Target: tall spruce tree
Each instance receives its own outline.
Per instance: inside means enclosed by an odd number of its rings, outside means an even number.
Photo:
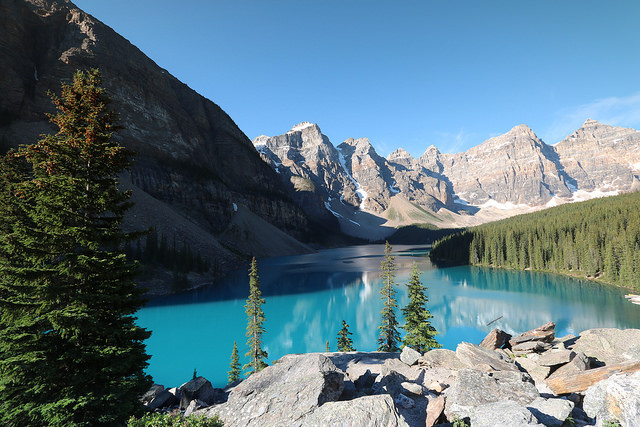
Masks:
[[[130,166],[131,154],[112,139],[117,116],[109,107],[109,99],[101,85],[101,77],[97,70],[75,73],[72,84],[63,84],[61,97],[52,96],[57,112],[48,117],[59,129],[55,135],[47,135],[35,144],[9,153],[2,161],[3,179],[0,200],[0,386],[0,424],[11,426],[65,425],[70,426],[124,425],[129,416],[139,408],[138,398],[150,387],[150,377],[143,372],[148,360],[143,342],[151,334],[136,325],[134,314],[144,304],[140,293],[133,283],[135,268],[118,249],[131,235],[123,233],[120,228],[125,211],[130,207],[129,193],[118,191],[117,175]]]
[[[241,366],[239,360],[238,350],[236,341],[234,341],[230,364],[230,369],[228,373],[228,383],[232,383],[240,379],[241,375]]]
[[[406,333],[403,339],[403,344],[410,347],[419,352],[422,353],[441,346],[434,338],[438,333],[435,328],[431,325],[430,320],[433,317],[425,306],[428,300],[426,293],[426,287],[420,282],[420,272],[416,264],[414,263],[408,286],[409,304],[401,310],[406,322],[403,328]]]
[[[344,319],[342,322],[342,327],[337,336],[337,345],[338,351],[343,352],[353,351],[357,350],[353,347],[353,341],[349,336],[353,334],[348,330],[349,326]]]
[[[245,355],[251,360],[242,368],[249,373],[256,373],[268,365],[262,360],[268,357],[267,352],[262,349],[262,336],[265,332],[263,324],[266,319],[261,306],[266,302],[262,297],[261,291],[259,287],[259,280],[257,264],[255,257],[252,260],[249,272],[249,294],[244,308],[248,318],[247,330],[246,334],[248,338],[247,343],[249,350]]]
[[[382,319],[381,324],[378,328],[380,332],[378,340],[378,351],[393,352],[399,350],[400,336],[398,330],[399,325],[396,317],[395,310],[397,306],[397,302],[395,296],[396,292],[394,288],[395,284],[395,273],[397,269],[395,262],[395,257],[391,255],[393,249],[387,240],[385,245],[384,258],[381,263],[381,278],[384,284],[380,292],[381,298],[384,302],[381,314]]]

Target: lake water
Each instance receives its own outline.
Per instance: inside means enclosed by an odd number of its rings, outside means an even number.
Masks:
[[[408,304],[406,284],[414,261],[423,272],[420,279],[428,288],[428,308],[433,316],[432,323],[440,333],[437,338],[444,348],[453,349],[462,341],[479,343],[488,331],[496,327],[513,334],[524,332],[550,321],[556,322],[556,336],[602,327],[640,328],[640,307],[624,300],[625,290],[550,274],[462,266],[438,268],[428,260],[426,247],[394,246],[397,266],[397,296],[399,308]],[[329,250],[307,255],[258,260],[261,289],[267,302],[263,307],[266,317],[263,347],[269,354],[269,363],[288,353],[324,352],[328,339],[331,351],[336,351],[336,336],[343,318],[350,326],[355,348],[364,351],[376,350],[381,308],[379,268],[383,255],[384,245],[365,245]],[[214,287],[152,300],[138,314],[140,325],[152,331],[146,351],[152,356],[148,370],[155,382],[168,386],[177,386],[191,379],[194,368],[218,387],[225,386],[233,343],[237,341],[242,364],[246,363],[246,317],[244,306],[248,291],[248,268],[232,273]],[[399,309],[398,316],[403,323]]]

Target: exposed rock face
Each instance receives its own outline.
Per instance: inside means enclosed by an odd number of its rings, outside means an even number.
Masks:
[[[632,375],[615,375],[588,388],[585,393],[583,406],[585,411],[590,417],[595,418],[598,426],[602,426],[605,421],[619,421],[622,426],[631,426],[636,425],[640,419],[640,373],[636,373]]]
[[[571,184],[580,189],[588,191],[598,190],[603,191],[627,191],[640,189],[640,132],[630,129],[610,126],[588,119],[578,130],[554,146],[566,174],[572,178]]]
[[[330,212],[325,207],[324,202],[330,198],[339,199],[354,207],[360,206],[361,200],[356,191],[356,187],[350,176],[343,168],[339,153],[326,136],[322,134],[318,125],[307,122],[303,122],[295,126],[289,131],[282,135],[271,137],[263,135],[254,139],[253,143],[256,148],[272,166],[289,188],[291,193],[296,200],[307,212],[321,220],[331,216]]]
[[[102,23],[64,0],[9,0],[0,2],[0,92],[0,140],[3,146],[35,143],[39,134],[55,132],[44,115],[54,108],[47,94],[48,89],[60,93],[60,80],[69,81],[77,69],[94,67],[101,69],[104,85],[113,100],[112,106],[120,115],[120,124],[125,127],[115,136],[122,144],[138,153],[136,162],[127,178],[135,188],[157,201],[157,206],[145,214],[155,218],[153,225],[170,239],[175,235],[179,243],[190,238],[177,233],[162,220],[163,212],[170,210],[179,214],[181,220],[197,223],[208,236],[208,246],[202,242],[201,252],[203,256],[214,256],[220,261],[235,259],[235,255],[215,245],[216,236],[225,230],[234,214],[233,203],[241,203],[268,222],[299,238],[307,233],[307,220],[302,210],[291,202],[277,175],[259,156],[251,142],[220,107],[199,95],[158,66],[133,45]],[[194,241],[203,241],[199,235]]]
[[[607,365],[633,360],[640,360],[640,330],[636,329],[631,329],[621,330],[613,328],[598,328],[584,331],[576,341],[571,345],[571,349],[576,352],[583,352],[588,356],[594,358]]]
[[[542,205],[548,202],[554,195],[569,196],[570,192],[553,149],[540,140],[530,128],[520,124],[504,135],[492,138],[462,153],[452,154],[442,154],[432,149],[421,157],[420,162],[427,167],[437,167],[439,173],[447,177],[453,186],[453,190],[458,197],[474,205],[480,205],[490,200],[500,203]]]
[[[311,427],[322,426],[351,426],[356,427],[360,426],[383,427],[403,427],[408,425],[399,415],[395,407],[393,399],[388,395],[377,395],[373,396],[364,396],[353,401],[337,402],[329,402],[321,406],[309,416],[303,419],[301,426],[307,426]]]
[[[337,147],[344,160],[347,171],[359,185],[363,189],[365,194],[362,203],[363,207],[378,213],[382,213],[388,207],[388,201],[394,191],[393,183],[385,159],[378,155],[370,142],[368,138],[363,138],[357,139],[349,138]]]
[[[506,426],[514,427],[533,426],[542,426],[528,409],[521,405],[511,400],[493,402],[481,405],[473,409],[470,418],[472,427],[483,427]]]
[[[509,400],[524,406],[529,404],[539,397],[539,393],[528,375],[520,372],[506,371],[499,371],[488,373],[472,369],[464,369],[459,372],[455,383],[447,390],[445,413],[450,420],[455,415],[463,418],[471,415],[476,407],[486,404]]]
[[[423,166],[406,151],[400,147],[386,158],[394,181],[393,188],[407,197],[409,201],[413,202],[436,213],[442,207],[453,208],[453,190],[449,181],[438,172]]]
[[[344,373],[338,369],[330,359],[320,354],[309,354],[305,355],[286,355],[273,365],[249,377],[232,390],[226,403],[214,406],[206,411],[212,415],[218,413],[227,426],[249,426],[280,425],[284,423],[298,423],[324,403],[338,400],[343,390]]]

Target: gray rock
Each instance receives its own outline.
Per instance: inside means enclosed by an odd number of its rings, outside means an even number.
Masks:
[[[544,381],[549,374],[551,370],[551,368],[547,366],[541,366],[538,361],[539,357],[536,355],[532,355],[527,357],[517,357],[515,360],[515,364],[522,370],[526,372],[531,376],[534,381],[536,385],[544,383]]]
[[[416,364],[418,360],[421,356],[421,354],[412,348],[408,346],[404,346],[404,347],[400,355],[400,360],[410,366]]]
[[[427,352],[417,360],[420,367],[427,368],[442,367],[456,370],[470,367],[458,359],[456,352],[446,349],[434,349]]]
[[[405,392],[418,396],[420,396],[424,395],[424,390],[422,385],[411,382],[402,382],[401,384],[402,390],[403,388]]]
[[[562,350],[558,351],[549,351],[545,353],[541,356],[537,362],[539,365],[544,366],[550,367],[567,364],[575,357],[576,353],[571,350]]]
[[[394,398],[394,402],[400,406],[405,409],[409,409],[414,408],[415,404],[414,400],[405,395],[401,393]]]
[[[212,416],[218,412],[227,427],[240,426],[293,425],[325,403],[337,400],[342,393],[344,373],[337,368],[330,359],[321,354],[286,355],[270,366],[257,373],[253,374],[231,390],[226,403],[208,408],[205,413]]]
[[[397,358],[389,358],[384,361],[384,363],[380,369],[380,377],[384,376],[391,372],[397,372],[401,374],[411,381],[416,381],[422,373],[422,369],[420,369],[417,365],[409,366],[401,361]]]
[[[486,349],[470,343],[462,342],[456,347],[456,355],[461,362],[473,369],[491,370],[518,371],[518,369],[510,358],[508,358],[501,353]]]
[[[572,358],[570,362],[560,367],[555,371],[549,375],[549,379],[568,375],[586,370],[591,368],[591,363],[587,356],[583,353],[579,352]]]
[[[536,418],[539,422],[549,427],[560,427],[571,413],[574,407],[574,403],[565,399],[550,399],[538,398],[526,407]]]
[[[204,402],[208,405],[215,403],[219,403],[223,400],[221,396],[221,390],[216,391],[211,384],[206,378],[200,376],[188,382],[179,387],[180,395],[180,409],[186,409],[192,400],[198,399]]]
[[[596,419],[596,426],[602,426],[604,421],[611,420],[616,420],[620,422],[623,427],[628,426],[637,426],[640,419],[640,371],[632,375],[621,374],[612,376],[605,380],[599,382],[586,390],[583,403],[583,409],[589,416]]]
[[[623,330],[612,328],[604,328],[600,329],[593,329],[582,332],[579,337],[570,348],[577,353],[582,352],[589,357],[595,358],[606,365],[610,365],[625,362],[631,360],[640,360],[640,329],[629,329]]]
[[[376,395],[374,396],[365,396],[346,402],[329,402],[325,403],[310,414],[303,418],[300,425],[306,427],[330,426],[335,427],[408,427],[408,424],[401,418],[396,409],[392,397],[388,395]],[[279,425],[294,425],[296,424],[284,422]]]
[[[553,341],[555,337],[555,322],[549,322],[544,325],[516,336],[512,338],[509,342],[512,348],[517,345],[527,342],[534,341],[540,342],[549,343]]]
[[[463,369],[459,373],[455,382],[446,392],[446,402],[445,413],[450,420],[455,414],[463,418],[471,415],[472,409],[481,405],[506,400],[510,400],[524,406],[538,398],[539,394],[529,375],[521,372],[505,371],[499,371],[488,373],[470,369]]]
[[[508,427],[535,426],[542,426],[529,410],[516,402],[509,400],[487,403],[474,408],[470,416],[471,426],[476,427],[490,427],[503,426]]]
[[[141,399],[141,401],[147,410],[152,411],[159,408],[171,406],[177,403],[177,400],[173,394],[169,390],[165,390],[163,385],[153,384],[151,388],[145,393]]]
[[[339,400],[350,400],[355,398],[359,396],[359,394],[358,390],[355,385],[351,380],[345,378],[344,383],[344,387],[341,395],[340,396]]]
[[[491,331],[482,341],[479,346],[490,350],[494,350],[502,348],[509,340],[513,336],[501,330],[496,328]]]

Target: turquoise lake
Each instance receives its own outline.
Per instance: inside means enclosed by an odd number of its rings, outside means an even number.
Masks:
[[[397,296],[399,308],[408,304],[406,284],[413,262],[423,271],[421,279],[428,288],[428,308],[433,316],[432,323],[440,333],[437,338],[444,348],[454,349],[460,341],[479,343],[488,331],[496,327],[515,335],[550,321],[556,322],[556,335],[576,334],[586,329],[608,327],[623,328],[640,328],[640,307],[624,300],[626,290],[573,279],[558,275],[464,266],[439,268],[430,262],[426,246],[397,246],[393,247],[397,265]],[[313,254],[258,260],[261,289],[267,303],[263,307],[266,318],[263,348],[269,353],[269,363],[288,353],[323,352],[329,339],[330,350],[335,351],[337,334],[343,318],[350,326],[355,348],[364,351],[376,350],[381,308],[379,271],[384,245],[366,245],[321,251]],[[214,286],[182,294],[153,299],[138,312],[139,324],[153,332],[147,343],[147,352],[152,356],[148,370],[155,382],[167,386],[177,386],[191,379],[194,368],[218,387],[225,386],[233,343],[237,341],[242,364],[246,350],[246,317],[244,306],[248,291],[247,269],[233,272]]]

